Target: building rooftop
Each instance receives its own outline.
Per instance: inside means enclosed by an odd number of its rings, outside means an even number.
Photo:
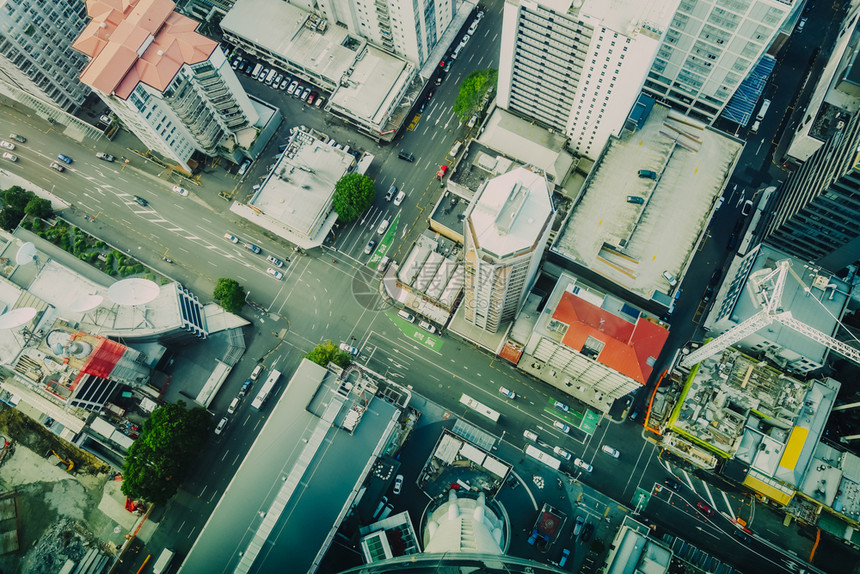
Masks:
[[[656,2],[643,2],[636,0],[553,0],[545,2],[549,5],[559,5],[555,9],[563,13],[568,11],[575,12],[578,4],[580,5],[579,12],[581,16],[598,20],[602,25],[614,31],[632,36],[638,33],[647,33],[659,37],[663,31],[658,24],[670,22],[678,5],[678,0],[663,0]]]
[[[477,248],[498,258],[502,258],[531,250],[543,233],[546,223],[554,213],[554,209],[548,184],[544,177],[525,168],[519,168],[490,180],[472,203],[467,213],[467,223],[475,240]]]
[[[303,130],[295,130],[285,150],[277,160],[275,166],[248,204],[268,217],[302,234],[310,235],[318,228],[329,213],[335,185],[349,170],[355,159],[352,155],[337,148],[326,144]]]
[[[72,46],[92,58],[81,75],[81,81],[106,94],[115,94],[124,99],[130,95],[140,81],[159,91],[163,91],[173,79],[183,64],[194,64],[207,60],[217,46],[216,42],[195,32],[199,22],[173,11],[177,4],[169,0],[86,0],[87,11],[92,19]]]
[[[666,270],[680,281],[711,218],[715,204],[733,170],[743,146],[742,142],[673,112],[665,106],[655,105],[642,129],[633,133],[627,132],[620,138],[611,138],[591,172],[557,237],[551,249],[560,255],[645,299],[652,299],[656,293],[669,293],[672,289],[662,274]],[[639,169],[656,172],[656,180],[638,175]],[[642,203],[628,203],[628,196],[637,197]]]
[[[284,563],[294,572],[313,572],[346,512],[350,507],[371,467],[369,463],[381,453],[396,425],[400,410],[386,401],[373,399],[374,390],[357,384],[349,390],[336,375],[308,360],[303,360],[289,381],[280,381],[286,388],[194,544],[182,566],[183,574],[211,573],[214,563],[222,570],[264,572],[283,570]],[[357,406],[364,414],[351,432],[344,429]]]

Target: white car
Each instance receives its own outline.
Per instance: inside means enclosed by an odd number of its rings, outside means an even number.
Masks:
[[[427,331],[432,334],[436,334],[436,327],[430,324],[429,322],[425,321],[420,321],[419,323],[419,327]]]
[[[224,238],[230,241],[235,244],[239,244],[239,239],[231,234],[225,232],[224,237]]]
[[[219,422],[214,431],[216,435],[220,435],[223,431],[226,426],[228,421],[227,417],[223,417]]]
[[[279,280],[283,279],[284,276],[283,273],[275,269],[271,268],[267,268],[266,272],[274,277]]]
[[[8,152],[4,152],[2,156],[5,159],[7,159],[13,162],[17,162],[18,158],[17,156]]]
[[[553,448],[553,452],[557,455],[567,460],[571,460],[571,454],[565,450],[560,447],[557,446]]]
[[[564,423],[560,421],[557,420],[553,422],[553,426],[558,429],[565,433],[569,433],[570,429],[570,427]]]
[[[515,399],[516,397],[516,393],[510,390],[503,386],[502,385],[499,389],[500,394],[506,396],[511,399]]]
[[[592,465],[591,465],[579,458],[575,458],[577,459],[574,459],[574,464],[581,469],[589,473],[593,471],[593,469]]]
[[[402,487],[404,479],[404,478],[402,474],[398,474],[395,479],[393,490],[393,494],[398,495],[401,491]]]
[[[287,89],[287,94],[291,95],[294,93],[298,86],[298,81],[293,80],[295,81],[292,81]]]
[[[663,271],[662,274],[663,278],[668,282],[671,287],[673,287],[677,285],[677,279],[668,271]]]
[[[189,192],[185,189],[179,186],[174,186],[172,187],[172,191],[180,195],[181,196],[185,197],[189,195]]]
[[[15,149],[15,145],[5,140],[0,140],[0,147],[10,150],[14,150]]]
[[[281,267],[283,266],[283,262],[275,257],[269,254],[266,258],[268,262],[269,262],[280,268]]]
[[[357,356],[359,352],[359,350],[355,347],[351,346],[346,343],[342,343],[338,346],[340,350],[350,354],[350,355]]]
[[[554,407],[557,408],[566,413],[569,412],[569,406],[559,401],[554,401]]]
[[[382,235],[387,230],[389,225],[389,221],[387,220],[383,220],[379,225],[377,229],[377,234]]]
[[[401,190],[396,196],[393,201],[394,206],[400,206],[404,200],[406,196],[405,192]]]
[[[619,458],[620,454],[620,452],[616,449],[608,445],[602,445],[601,450],[605,453],[615,458]]]

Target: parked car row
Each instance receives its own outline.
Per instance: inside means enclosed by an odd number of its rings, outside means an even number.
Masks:
[[[224,238],[234,244],[240,244],[246,249],[256,254],[262,254],[262,249],[258,246],[249,242],[243,242],[236,236],[229,233],[225,233]],[[283,261],[272,255],[266,255],[266,261],[281,269],[285,263]],[[284,274],[276,268],[268,267],[265,272],[279,280],[284,279]],[[289,257],[285,260],[289,263]]]
[[[230,61],[233,69],[249,75],[250,77],[275,89],[280,89],[288,94],[301,100],[309,105],[314,105],[320,109],[326,100],[313,86],[303,84],[300,80],[288,73],[255,61],[235,53]]]

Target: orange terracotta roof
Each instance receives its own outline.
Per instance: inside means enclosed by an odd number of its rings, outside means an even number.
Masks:
[[[175,12],[175,3],[170,0],[87,0],[87,10],[92,19],[74,43],[74,48],[89,56],[91,60],[81,75],[81,81],[104,93],[113,94],[126,99],[140,81],[157,90],[163,91],[174,77],[183,64],[195,64],[206,60],[217,47],[217,43],[195,32],[198,25],[196,21]]]
[[[654,367],[648,363],[656,360],[668,336],[668,330],[653,322],[640,318],[634,324],[567,291],[562,296],[552,318],[569,326],[562,340],[564,344],[580,352],[589,336],[602,342],[605,346],[595,360],[645,385]]]

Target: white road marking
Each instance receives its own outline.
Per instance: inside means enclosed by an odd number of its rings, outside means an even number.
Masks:
[[[721,490],[722,491],[720,491],[724,499],[726,504],[726,508],[727,508],[732,519],[734,522],[736,519],[736,517],[732,509],[731,504],[725,492]]]

